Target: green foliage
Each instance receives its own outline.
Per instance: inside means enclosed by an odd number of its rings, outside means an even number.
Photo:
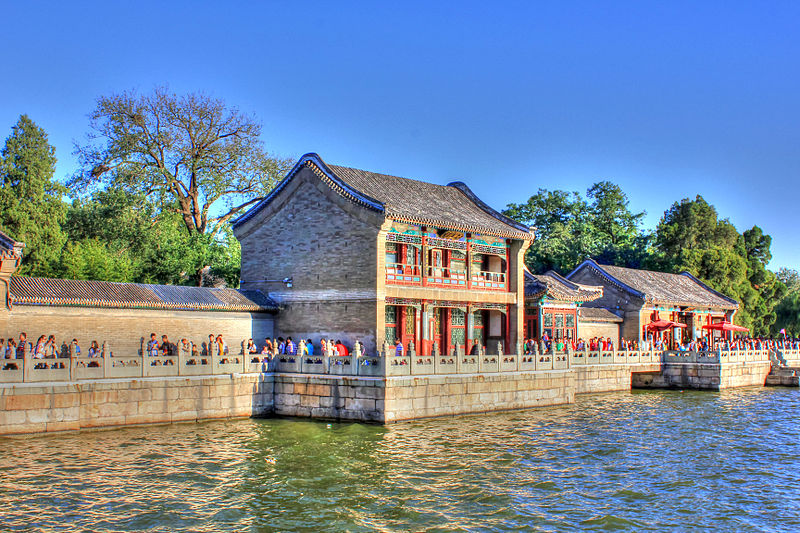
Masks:
[[[78,241],[69,241],[64,248],[61,261],[60,276],[69,279],[100,280],[122,282],[134,281],[137,262],[126,250],[114,250],[110,244],[95,238]]]
[[[153,223],[145,232],[154,237],[136,241],[149,244],[139,276],[161,282],[174,283],[188,275],[193,276],[198,284],[220,277],[238,283],[238,273],[233,273],[234,265],[238,264],[238,243],[231,249],[229,221],[264,197],[293,165],[291,160],[274,157],[265,151],[260,137],[261,126],[254,118],[226,105],[223,101],[200,94],[177,95],[159,87],[150,94],[123,93],[100,98],[90,120],[91,132],[87,143],[76,150],[82,166],[69,183],[79,191],[98,190],[124,191],[149,202]],[[209,266],[223,275],[205,275]],[[109,221],[119,217],[107,212]],[[174,231],[182,227],[182,236]],[[139,223],[137,231],[146,227]]]
[[[211,275],[225,280],[228,285],[237,287],[239,278],[240,248],[226,223],[217,237],[207,234],[189,234],[185,229],[181,216],[169,207],[161,208],[147,200],[144,195],[129,193],[119,188],[97,191],[90,199],[75,200],[69,211],[65,226],[71,242],[76,244],[62,256],[62,272],[65,277],[78,277],[82,279],[103,279],[119,281],[165,284],[197,284],[197,270],[205,266],[211,267]],[[108,256],[102,262],[98,257],[104,254]],[[82,253],[81,247],[87,247],[86,255]],[[93,269],[92,264],[101,266]]]
[[[654,262],[664,270],[674,272],[687,271],[709,284],[713,288],[741,302],[737,322],[749,328],[754,335],[767,335],[776,319],[775,306],[782,296],[783,287],[766,267],[771,257],[771,237],[755,226],[742,234],[726,219],[719,219],[716,209],[698,195],[694,200],[685,199],[674,204],[663,216],[656,230]]]
[[[776,320],[772,328],[772,334],[777,335],[781,329],[785,329],[788,335],[796,336],[800,336],[800,273],[796,270],[792,269],[782,268],[776,273],[776,277],[783,290],[783,297],[775,308]]]
[[[536,228],[536,237],[526,256],[526,263],[533,272],[541,272],[551,269],[568,273],[587,257],[594,257],[604,263],[635,267],[640,266],[646,257],[650,239],[638,229],[645,214],[630,212],[628,198],[616,184],[606,181],[594,184],[587,192],[585,199],[576,192],[540,190],[524,204],[509,204],[503,214]]]
[[[260,137],[261,126],[254,118],[226,105],[223,101],[200,94],[177,95],[159,87],[150,94],[122,93],[100,98],[90,120],[91,132],[88,143],[76,149],[83,168],[73,176],[70,184],[81,190],[97,187],[119,188],[144,195],[158,205],[170,205],[179,214],[188,234],[214,234],[232,218],[264,197],[291,167],[292,161],[271,156],[265,151]]]
[[[60,254],[66,240],[66,236],[60,225],[64,222],[67,208],[61,197],[67,192],[64,186],[53,180],[56,161],[54,147],[49,144],[47,134],[26,115],[22,115],[14,126],[2,150],[0,162],[0,227],[13,238],[26,244],[24,259],[18,272],[25,275],[50,276],[55,273]]]

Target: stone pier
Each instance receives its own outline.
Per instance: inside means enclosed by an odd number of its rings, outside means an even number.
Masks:
[[[754,352],[681,353],[630,352],[460,356],[380,356],[314,357],[280,356],[269,362],[255,362],[251,356],[214,354],[210,358],[174,357],[110,357],[65,359],[65,367],[35,368],[47,360],[16,359],[17,370],[0,370],[0,434],[35,433],[236,417],[289,416],[388,423],[424,418],[542,407],[574,402],[574,395],[645,388],[687,388],[717,390],[730,387],[763,385],[771,366],[768,351]]]

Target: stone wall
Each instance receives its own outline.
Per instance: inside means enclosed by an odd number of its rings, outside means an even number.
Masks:
[[[384,422],[384,400],[386,380],[382,378],[339,376],[317,376],[305,374],[294,375],[288,374],[276,374],[274,389],[274,411],[277,415],[288,416],[339,419]]]
[[[568,369],[548,371],[494,374],[392,377],[387,379],[385,395],[385,423],[422,418],[530,408],[569,403],[573,402],[575,393],[573,375]]]
[[[632,375],[636,372],[659,372],[661,367],[660,363],[647,363],[638,365],[618,364],[574,366],[575,378],[575,394],[583,394],[630,390],[632,385]]]
[[[590,339],[594,337],[611,338],[614,342],[615,346],[619,346],[620,334],[619,336],[620,327],[619,323],[611,322],[595,322],[579,320],[578,329],[578,337],[588,341]]]
[[[119,355],[134,355],[139,352],[142,337],[149,338],[150,333],[156,333],[159,339],[164,333],[175,343],[184,337],[197,344],[207,340],[209,334],[222,334],[231,349],[238,348],[239,343],[251,337],[261,345],[264,338],[273,336],[273,315],[268,313],[191,311],[151,310],[15,305],[10,314],[6,330],[0,332],[4,338],[13,337],[18,338],[20,332],[26,332],[29,340],[34,343],[40,335],[55,335],[58,342],[69,342],[75,337],[85,351],[93,339],[102,344],[108,342],[113,352]]]
[[[327,332],[329,336],[351,342],[357,338],[363,339],[368,349],[374,350],[375,329],[377,308],[377,236],[384,219],[383,215],[350,202],[333,191],[307,167],[299,171],[272,202],[234,231],[242,247],[241,283],[242,289],[259,289],[283,305],[276,324],[276,335],[316,339],[320,332]],[[292,277],[292,287],[288,288],[279,282],[267,282],[261,280],[280,280]]]
[[[339,340],[352,349],[355,340],[362,340],[368,353],[375,353],[377,344],[374,334],[374,325],[371,329],[365,324],[375,324],[377,303],[373,300],[357,301],[343,301],[296,302],[284,307],[279,316],[279,335],[292,337],[296,343],[300,338],[307,340],[311,338],[316,350],[320,346],[319,342],[321,338]]]
[[[715,364],[693,363],[665,363],[659,372],[634,373],[632,381],[632,388],[666,388],[716,390],[728,388],[752,386],[764,386],[772,364],[768,361],[742,362]]]
[[[0,434],[33,433],[135,425],[234,417],[262,416],[271,413],[273,399],[272,376],[257,374],[236,374],[238,375],[167,378],[124,379],[74,383],[0,385]]]

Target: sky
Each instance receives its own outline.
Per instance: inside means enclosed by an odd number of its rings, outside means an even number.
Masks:
[[[58,156],[57,178],[64,180],[78,168],[72,147],[88,133],[88,116],[101,95],[166,86],[178,93],[202,91],[257,117],[263,124],[263,139],[269,151],[289,158],[316,151],[326,162],[439,183],[462,180],[495,209],[525,201],[540,188],[584,191],[597,181],[611,180],[628,194],[632,210],[646,210],[645,227],[653,229],[672,202],[701,195],[742,231],[756,224],[773,237],[771,269],[800,267],[800,241],[796,224],[800,167],[800,2],[613,2],[530,1],[526,2],[78,2],[0,1],[2,67],[0,71],[0,140],[8,136],[19,115],[25,113],[46,130]]]

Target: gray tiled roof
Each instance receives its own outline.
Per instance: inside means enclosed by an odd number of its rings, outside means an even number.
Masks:
[[[600,265],[590,260],[583,263],[577,270],[585,267],[598,269],[613,279],[642,294],[647,302],[673,305],[733,309],[738,308],[738,302],[712,289],[696,278],[687,273],[676,274],[605,265]]]
[[[258,290],[245,291],[227,288],[214,288],[125,283],[98,281],[19,277],[12,276],[10,290],[14,304],[122,308],[231,311],[269,311],[277,309],[277,304]]]
[[[622,318],[608,309],[597,307],[580,307],[578,311],[579,313],[579,318],[587,322],[612,322],[619,323],[624,322]]]
[[[462,182],[454,182],[445,186],[347,167],[327,164],[316,154],[310,153],[302,156],[296,165],[269,195],[233,223],[234,228],[238,227],[271,202],[301,169],[309,168],[332,189],[349,200],[368,209],[384,213],[386,217],[405,222],[475,233],[481,233],[516,239],[532,239],[533,235],[528,227],[504,216],[484,203]]]
[[[470,190],[462,183],[457,182],[444,186],[416,180],[335,165],[327,165],[344,182],[366,195],[379,201],[384,205],[386,214],[392,218],[418,223],[471,231],[528,237],[529,229],[499,214],[478,200]]]
[[[602,287],[578,284],[567,279],[553,271],[549,271],[540,275],[532,274],[526,267],[525,272],[525,297],[536,299],[544,296],[556,300],[568,302],[584,302],[597,300],[602,297],[603,293]]]

